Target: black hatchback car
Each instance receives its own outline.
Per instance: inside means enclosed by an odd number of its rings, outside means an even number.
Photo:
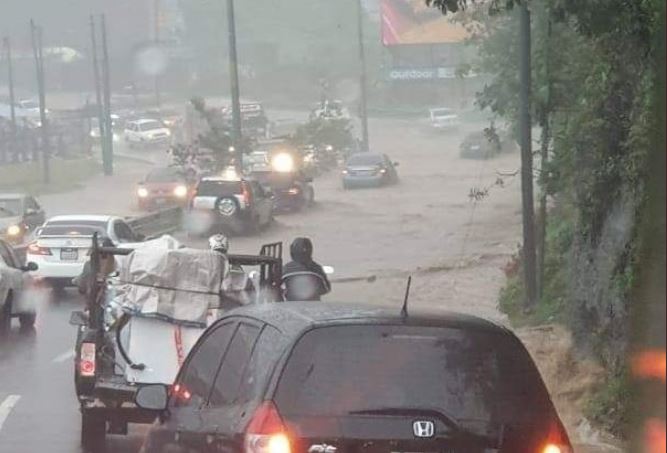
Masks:
[[[554,453],[571,451],[570,442],[535,366],[522,344],[510,331],[478,318],[452,314],[400,316],[399,310],[362,306],[289,302],[251,306],[233,310],[209,328],[190,352],[172,387],[151,384],[140,388],[135,399],[140,408],[158,410],[160,415],[146,437],[143,452],[245,452],[249,453],[376,452]]]

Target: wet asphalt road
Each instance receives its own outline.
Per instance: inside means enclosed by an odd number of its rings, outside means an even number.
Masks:
[[[81,451],[79,444],[79,429],[80,417],[77,400],[74,392],[72,350],[75,338],[75,327],[68,325],[70,311],[81,309],[83,301],[75,290],[70,289],[56,297],[50,290],[42,290],[38,296],[40,300],[38,321],[34,330],[23,332],[15,321],[10,335],[2,341],[0,349],[0,373],[2,384],[0,391],[0,451],[10,453],[76,453]],[[137,452],[142,438],[141,434],[133,433],[129,436],[110,436],[107,451],[111,453]]]
[[[502,277],[499,263],[512,253],[519,227],[517,212],[519,201],[517,186],[510,186],[495,193],[475,209],[468,204],[467,194],[472,186],[487,186],[497,179],[497,170],[506,172],[516,168],[518,158],[514,153],[491,162],[461,160],[458,156],[458,144],[465,131],[454,132],[450,137],[425,132],[404,121],[378,120],[371,123],[375,146],[400,162],[401,185],[375,190],[343,191],[336,172],[315,181],[317,205],[312,211],[281,216],[273,227],[257,237],[233,238],[232,251],[251,254],[263,243],[275,240],[289,241],[296,236],[307,235],[314,239],[317,259],[336,268],[337,279],[373,275],[375,283],[336,283],[331,297],[340,300],[373,300],[399,304],[404,285],[403,272],[415,273],[413,303],[465,311],[486,316],[497,316],[495,296]],[[81,309],[84,301],[72,288],[57,296],[45,288],[34,295],[38,303],[37,325],[33,332],[20,332],[17,322],[8,338],[0,340],[0,453],[79,453],[80,416],[74,391],[72,350],[76,329],[68,324],[71,311]],[[134,204],[134,184],[150,167],[144,163],[120,163],[113,179],[94,178],[83,193],[58,194],[40,197],[49,214],[82,213],[137,214]],[[129,436],[108,436],[107,447],[109,453],[135,453],[139,449],[145,429],[134,424]],[[467,256],[476,256],[486,267],[461,268],[454,280],[445,271]],[[188,245],[203,246],[205,241],[182,238]],[[481,258],[485,252],[494,258]]]

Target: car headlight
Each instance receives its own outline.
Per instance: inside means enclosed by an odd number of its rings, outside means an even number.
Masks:
[[[180,186],[175,187],[173,192],[176,197],[183,198],[187,196],[188,191],[187,187],[183,185],[178,185]]]
[[[148,197],[149,193],[149,192],[146,188],[142,187],[141,187],[137,189],[137,194],[140,198],[144,198]]]
[[[7,235],[12,236],[18,236],[21,234],[22,230],[22,228],[18,225],[12,225],[7,228]]]
[[[272,166],[275,171],[280,172],[290,172],[294,170],[294,160],[289,153],[280,153],[275,156],[272,160]]]

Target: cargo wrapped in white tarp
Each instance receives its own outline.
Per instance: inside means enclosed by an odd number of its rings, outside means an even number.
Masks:
[[[120,270],[118,294],[122,300],[123,311],[132,316],[161,319],[176,324],[198,327],[206,326],[208,310],[216,308],[220,305],[220,292],[226,284],[229,266],[225,256],[209,250],[182,248],[172,250],[161,248],[140,248],[133,251],[124,261]]]

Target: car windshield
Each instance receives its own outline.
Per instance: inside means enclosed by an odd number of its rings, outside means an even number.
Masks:
[[[451,109],[445,108],[441,108],[443,109],[435,109],[431,110],[431,112],[432,116],[438,118],[438,117],[442,117],[454,115],[454,111]]]
[[[174,168],[165,168],[152,171],[146,177],[145,181],[148,183],[158,183],[181,182],[183,178],[179,170]]]
[[[9,217],[16,216],[20,214],[22,205],[21,200],[12,198],[10,199],[4,199],[0,198],[0,217]]]
[[[386,409],[428,408],[438,411],[464,425],[468,422],[488,422],[495,425],[525,423],[536,417],[546,417],[551,410],[546,391],[528,356],[518,344],[505,335],[482,331],[424,327],[362,325],[320,328],[306,334],[294,349],[277,388],[276,401],[283,414],[303,416],[340,416]]]
[[[347,160],[347,165],[352,166],[363,166],[378,165],[383,163],[384,159],[382,155],[376,154],[364,153],[360,153],[352,156]]]
[[[154,121],[149,121],[143,122],[139,124],[139,127],[141,131],[148,131],[165,128],[163,124],[156,120]]]
[[[39,108],[39,104],[35,101],[21,101],[20,106],[25,109],[35,109]]]
[[[196,195],[202,197],[217,197],[227,195],[237,195],[242,193],[242,185],[241,181],[232,181],[210,180],[204,180],[199,183],[196,194]]]

